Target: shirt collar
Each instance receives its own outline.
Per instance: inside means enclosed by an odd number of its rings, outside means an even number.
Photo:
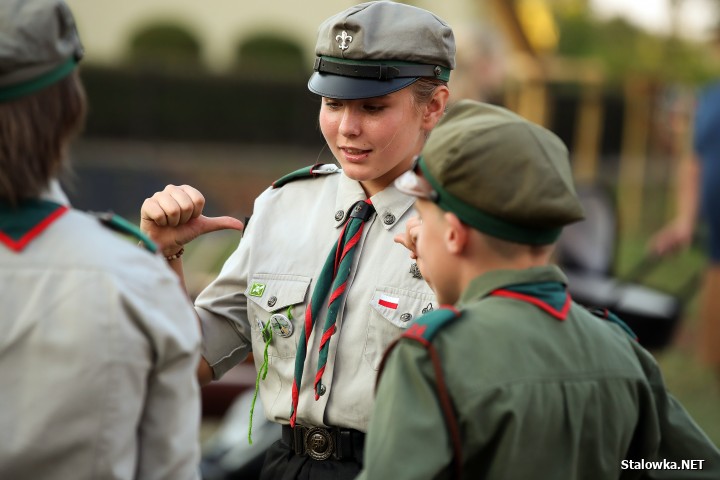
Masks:
[[[382,222],[383,227],[387,230],[391,229],[397,222],[414,204],[414,198],[402,193],[392,184],[371,197],[374,208]],[[343,225],[351,207],[357,202],[367,199],[360,182],[351,179],[341,172],[335,207],[335,226],[337,228]]]
[[[68,207],[70,206],[70,202],[68,198],[61,187],[60,182],[56,179],[52,179],[49,183],[47,188],[40,195],[40,199],[45,200],[51,201],[58,204]]]
[[[544,282],[559,282],[565,285],[568,283],[567,278],[561,270],[556,265],[548,265],[546,266],[536,267],[520,270],[499,270],[488,272],[472,280],[462,294],[458,302],[458,307],[462,308],[463,305],[474,303],[490,294],[494,290],[515,285]]]

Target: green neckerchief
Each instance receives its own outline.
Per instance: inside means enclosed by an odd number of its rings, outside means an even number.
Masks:
[[[16,208],[4,201],[0,201],[0,242],[17,252],[22,251],[30,242],[36,238],[58,218],[67,211],[69,207],[47,200],[29,199],[22,201]]]

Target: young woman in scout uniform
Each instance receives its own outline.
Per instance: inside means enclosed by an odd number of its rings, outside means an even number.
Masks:
[[[333,165],[314,166],[278,180],[255,201],[253,216],[235,253],[229,258],[217,279],[197,298],[196,307],[204,332],[203,355],[198,375],[204,380],[216,379],[254,350],[256,365],[261,371],[265,348],[269,359],[266,377],[260,383],[260,395],[267,417],[283,425],[283,439],[270,450],[264,469],[265,478],[353,478],[361,466],[363,441],[372,401],[372,387],[384,348],[417,316],[436,307],[436,299],[401,246],[394,243],[393,236],[404,231],[405,220],[412,215],[412,199],[394,188],[392,181],[410,165],[445,110],[449,94],[446,84],[454,64],[454,39],[450,27],[428,11],[395,2],[371,2],[354,6],[326,20],[319,28],[315,66],[307,88],[322,97],[319,118],[320,128],[341,169]],[[181,247],[200,234],[219,228],[242,228],[238,221],[225,217],[213,219],[202,216],[203,196],[190,186],[170,186],[146,200],[142,208],[142,228],[172,260],[170,264],[181,274]]]
[[[417,210],[422,218],[400,239],[413,251],[421,270],[443,304],[456,306],[438,309],[419,318],[387,352],[379,377],[375,406],[367,436],[365,469],[358,479],[481,479],[495,480],[541,478],[580,480],[632,478],[720,479],[720,453],[666,389],[656,362],[637,342],[621,321],[607,311],[597,316],[573,302],[566,290],[567,278],[551,261],[553,246],[563,226],[581,219],[583,212],[574,189],[566,147],[554,134],[502,108],[466,100],[458,102],[441,122],[425,146],[416,166],[396,181],[399,190],[418,197]]]
[[[124,240],[107,227],[123,230],[144,238],[134,226],[110,215],[103,219],[105,226],[95,217],[71,208],[55,177],[65,165],[67,145],[84,124],[86,101],[76,67],[83,53],[71,12],[63,0],[2,0],[0,8],[0,254],[0,479],[106,480],[187,480],[198,479],[200,404],[196,373],[200,340],[195,315],[175,275],[161,258]]]

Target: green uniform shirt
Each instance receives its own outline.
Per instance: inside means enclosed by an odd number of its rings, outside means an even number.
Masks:
[[[519,271],[495,271],[474,279],[457,303],[463,315],[439,331],[431,341],[442,361],[445,380],[456,414],[462,441],[463,479],[594,479],[639,478],[720,479],[720,453],[665,388],[658,366],[650,354],[617,325],[596,317],[573,302],[564,320],[553,317],[542,306],[514,298],[488,296],[496,289],[550,282],[568,283],[557,267],[542,267]],[[375,410],[371,419],[365,453],[365,469],[359,478],[425,479],[453,478],[451,441],[438,400],[436,379],[428,350],[416,341],[402,338],[388,358],[378,386]],[[666,460],[664,466],[691,467],[681,460],[702,460],[702,470],[647,470],[647,462]]]

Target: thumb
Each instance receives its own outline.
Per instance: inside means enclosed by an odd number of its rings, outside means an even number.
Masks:
[[[229,229],[241,231],[244,227],[243,223],[239,220],[233,217],[227,216],[212,217],[200,216],[197,220],[201,227],[202,232],[205,233]]]

